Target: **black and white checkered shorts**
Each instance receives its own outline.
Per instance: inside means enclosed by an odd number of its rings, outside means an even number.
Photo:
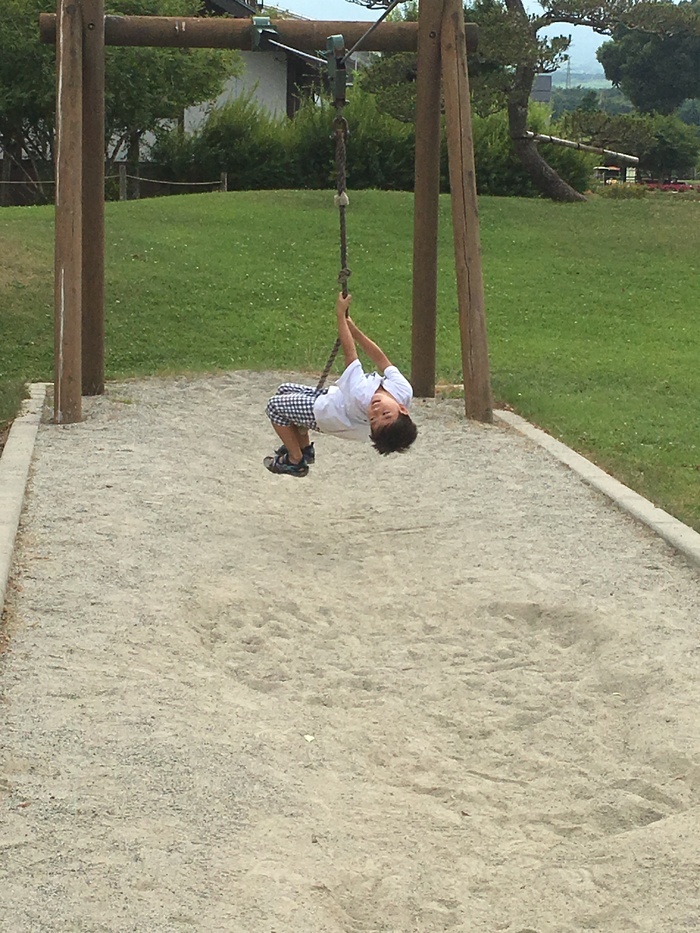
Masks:
[[[272,423],[283,426],[295,425],[318,431],[318,426],[315,420],[313,410],[314,404],[318,396],[326,393],[328,389],[320,389],[300,384],[286,383],[279,386],[275,395],[269,399],[266,409],[266,414]]]

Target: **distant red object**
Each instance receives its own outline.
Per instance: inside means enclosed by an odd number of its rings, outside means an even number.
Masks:
[[[672,183],[655,183],[651,182],[646,185],[649,190],[654,190],[676,192],[681,192],[700,191],[700,185],[692,185],[685,183],[678,182]]]

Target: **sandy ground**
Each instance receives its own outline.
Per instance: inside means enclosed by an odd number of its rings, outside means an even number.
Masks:
[[[513,430],[466,423],[460,401],[418,402],[419,442],[409,455],[385,459],[363,446],[321,437],[311,477],[301,480],[269,475],[260,464],[273,442],[262,408],[282,375],[237,373],[209,378],[112,384],[106,397],[89,401],[81,425],[40,427],[5,623],[5,649],[0,664],[0,929],[5,933],[60,931],[275,933],[430,933],[434,931],[570,933],[577,931],[672,933],[700,929],[700,575],[666,545]]]

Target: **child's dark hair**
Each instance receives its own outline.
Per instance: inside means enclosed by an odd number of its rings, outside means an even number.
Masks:
[[[416,439],[417,433],[417,427],[408,414],[400,413],[394,422],[376,430],[371,433],[374,448],[382,455],[387,455],[394,452],[404,453]]]

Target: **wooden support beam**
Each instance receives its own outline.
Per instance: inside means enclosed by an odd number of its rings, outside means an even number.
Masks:
[[[250,20],[224,17],[189,17],[125,16],[107,15],[105,19],[105,45],[168,47],[232,48],[247,51],[252,49],[253,32]],[[342,34],[349,49],[368,31],[368,22],[275,20],[270,24],[277,30],[280,42],[302,51],[311,52],[325,49],[329,35]],[[382,51],[387,52],[416,51],[418,42],[418,24],[382,22],[368,37],[362,47],[362,51]],[[44,13],[39,18],[41,40],[52,45],[56,37],[56,15]],[[466,24],[466,29],[470,51],[476,51],[477,29],[475,24]]]
[[[416,397],[434,397],[436,376],[436,347],[438,236],[441,124],[440,39],[444,0],[420,0],[419,12],[418,53],[416,96],[414,214],[411,380]]]
[[[462,0],[445,0],[441,39],[442,63],[454,240],[466,416],[484,422],[492,422],[493,417],[486,329],[484,292],[480,246],[478,212],[466,46],[463,23]]]
[[[84,388],[85,394],[104,391],[104,209],[102,201],[104,186],[103,152],[97,148],[104,123],[104,105],[101,99],[104,83],[103,45],[158,47],[252,49],[253,33],[249,20],[199,17],[104,16],[104,36],[99,28],[104,0],[59,0],[59,15],[40,14],[40,35],[43,42],[63,44],[67,27],[62,12],[83,3],[88,35],[85,40],[85,85],[66,97],[66,80],[75,91],[74,77],[59,76],[59,132],[64,138],[57,148],[62,154],[57,172],[63,176],[60,200],[57,193],[56,275],[57,287],[57,333],[61,338],[61,352],[56,363],[60,398],[66,398],[66,360],[83,344]],[[379,23],[362,44],[363,51],[419,51],[415,190],[412,376],[418,396],[434,397],[437,287],[437,222],[439,202],[439,177],[441,25],[445,22],[445,0],[421,0],[419,23]],[[347,47],[355,46],[368,30],[367,22],[277,20],[273,24],[282,43],[302,51],[324,50],[328,35],[343,34]],[[78,274],[78,307],[85,306],[82,342],[65,336],[72,329],[66,313],[73,314],[73,263],[81,256],[83,281]],[[478,26],[464,22],[461,6],[452,30],[459,30],[466,78],[466,49],[477,50]],[[70,163],[63,154],[74,142],[68,124],[82,124],[82,90],[86,99],[86,125],[81,156]],[[455,126],[459,137],[462,118],[466,119],[466,132],[471,145],[471,127],[467,85],[466,110],[459,103]],[[83,170],[86,176],[83,203],[74,209],[73,188],[81,189]],[[56,420],[68,420],[72,417],[62,409]],[[451,0],[451,9],[458,10],[459,0]],[[82,210],[85,217],[85,231],[82,235]],[[75,248],[76,231],[82,242]],[[74,41],[70,41],[71,55],[75,54]],[[465,367],[465,385],[470,381]]]
[[[72,423],[82,418],[81,331],[82,215],[81,191],[82,185],[82,19],[79,0],[58,0],[57,80],[55,233],[54,398],[54,418],[57,423]]]
[[[104,393],[104,337],[105,329],[104,306],[104,202],[105,198],[104,93],[105,58],[104,53],[104,0],[81,0],[83,19],[83,130],[82,163],[83,178],[82,191],[82,395],[96,395]]]

